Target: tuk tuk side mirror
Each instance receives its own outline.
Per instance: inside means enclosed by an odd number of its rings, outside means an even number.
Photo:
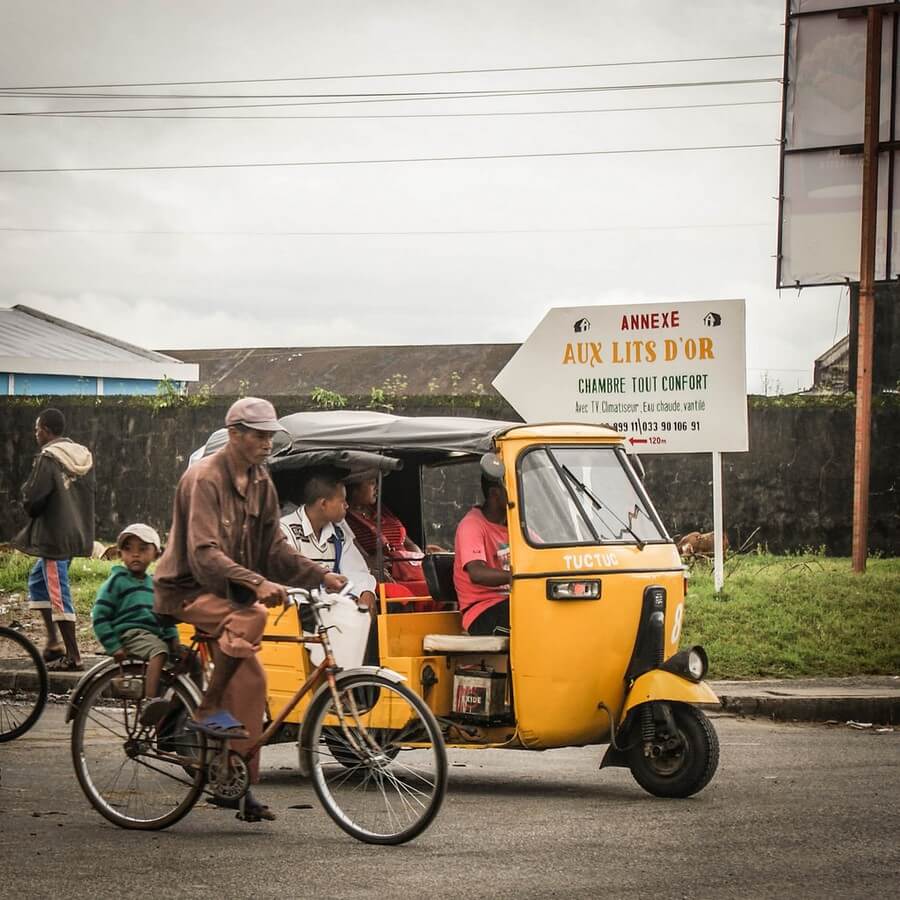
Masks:
[[[499,455],[495,452],[491,451],[483,455],[480,460],[480,467],[483,474],[492,480],[503,481],[505,473],[505,467]]]

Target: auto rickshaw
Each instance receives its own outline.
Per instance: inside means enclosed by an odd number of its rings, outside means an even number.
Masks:
[[[679,650],[687,582],[686,570],[643,485],[639,459],[627,453],[623,436],[608,427],[581,424],[524,424],[456,417],[404,417],[364,411],[294,413],[280,420],[286,431],[276,442],[268,465],[283,502],[299,498],[305,473],[323,465],[341,470],[349,477],[376,476],[379,496],[401,519],[418,545],[426,546],[423,477],[435,469],[469,462],[474,485],[480,469],[503,482],[508,493],[511,633],[483,637],[464,634],[452,579],[453,553],[426,554],[423,565],[430,596],[396,599],[384,583],[379,585],[378,639],[381,665],[401,674],[439,718],[447,746],[467,749],[514,748],[531,750],[609,744],[600,765],[628,767],[641,787],[660,797],[686,797],[702,789],[717,770],[717,733],[698,705],[719,703],[705,682],[707,656],[700,646]],[[261,658],[268,675],[270,712],[276,714],[311,670],[308,653],[276,638],[297,632],[296,614],[272,610]],[[282,740],[296,740],[302,709],[282,727]],[[225,429],[215,433],[195,457],[212,452],[225,442]]]

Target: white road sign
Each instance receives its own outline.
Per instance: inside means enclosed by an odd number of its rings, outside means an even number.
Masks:
[[[745,349],[745,309],[743,300],[719,300],[551,309],[492,384],[527,422],[567,421],[606,424],[625,434],[633,449],[642,453],[731,452],[748,450]]]

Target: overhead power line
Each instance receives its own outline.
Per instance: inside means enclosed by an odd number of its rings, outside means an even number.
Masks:
[[[0,91],[0,96],[20,99],[24,98],[106,100],[121,99],[144,100],[251,100],[310,99],[343,100],[394,99],[401,100],[412,99],[477,98],[483,96],[513,96],[539,94],[558,94],[717,86],[777,82],[779,78],[766,78],[711,80],[613,85],[595,85],[546,88],[475,89],[467,90],[344,92],[312,93],[236,94],[187,94],[169,93],[165,94],[113,93],[100,94],[47,92],[31,93]]]
[[[619,92],[702,87],[714,87],[753,84],[780,83],[781,78],[772,78],[642,84],[589,86],[584,87],[482,92],[449,92],[444,94],[400,95],[305,95],[309,96],[330,97],[335,99],[267,103],[191,106],[134,107],[127,108],[90,110],[84,109],[55,111],[61,117],[72,114],[124,112],[122,113],[212,110],[357,104],[370,103],[438,101],[464,99],[485,99],[518,96],[542,96],[579,93]],[[11,111],[0,113],[1,116],[22,117],[36,115],[47,116],[47,111]],[[8,93],[1,97],[12,97]]]
[[[638,148],[624,149],[477,155],[338,160],[293,161],[281,162],[150,165],[120,166],[0,168],[0,174],[88,173],[97,172],[204,170],[249,168],[285,168],[356,165],[398,164],[432,162],[484,161],[515,159],[570,158],[595,156],[736,150],[768,148],[779,147],[778,141],[768,143],[655,148]]]
[[[195,85],[269,83],[372,78],[405,77],[501,73],[531,71],[550,71],[654,65],[781,58],[781,52],[760,54],[664,59],[594,63],[534,66],[500,67],[421,71],[374,73],[319,75],[238,79],[90,84],[66,85],[15,86],[1,90],[46,90],[91,89],[134,87],[161,87]]]
[[[127,114],[108,114],[104,112],[67,113],[51,112],[34,112],[27,114],[32,117],[52,117],[76,119],[131,120],[217,121],[228,120],[259,121],[296,120],[331,120],[410,119],[502,117],[558,115],[680,110],[739,107],[780,104],[781,100],[762,100],[696,104],[668,105],[634,107],[590,108],[580,109],[439,113],[357,114],[317,115],[153,115]]]
[[[204,236],[227,237],[237,236],[262,237],[328,237],[391,236],[424,236],[538,234],[567,234],[626,231],[664,231],[753,228],[771,228],[772,222],[753,223],[725,223],[636,226],[621,225],[577,228],[468,229],[428,230],[342,231],[302,231],[234,230],[134,230],[112,229],[80,229],[0,226],[0,232],[28,233],[141,236]]]

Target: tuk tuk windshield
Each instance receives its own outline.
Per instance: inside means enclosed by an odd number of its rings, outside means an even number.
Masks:
[[[519,465],[521,516],[526,540],[533,545],[569,545],[611,543],[642,543],[668,541],[660,522],[645,493],[637,487],[627,471],[620,452],[612,448],[559,446],[537,448],[526,453]]]

